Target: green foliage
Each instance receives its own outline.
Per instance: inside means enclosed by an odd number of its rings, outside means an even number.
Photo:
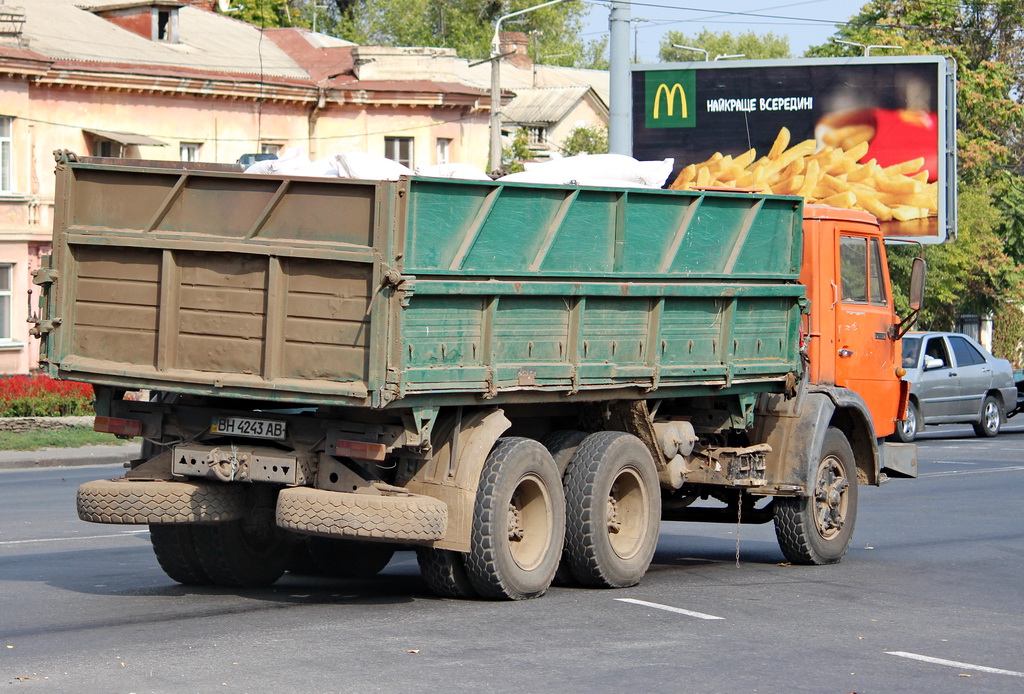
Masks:
[[[0,376],[0,417],[16,417],[39,416],[43,417],[89,415],[93,414],[93,390],[90,385],[71,381],[54,380],[44,375],[27,376],[23,375]]]
[[[91,445],[121,445],[126,443],[110,434],[95,432],[90,428],[82,426],[76,426],[59,429],[52,429],[28,431],[24,432],[0,431],[0,450],[32,451],[47,448],[75,448]]]
[[[1020,369],[1024,364],[1024,344],[1022,340],[1024,336],[1024,306],[1015,302],[1003,302],[998,307],[995,313],[993,322],[994,326],[992,345],[992,351],[995,356],[1007,359],[1012,363],[1015,369]]]
[[[574,128],[569,135],[559,146],[560,152],[565,156],[571,156],[579,154],[599,154],[608,152],[608,132],[606,127],[600,126],[581,125]]]
[[[998,310],[1008,301],[1021,301],[1024,297],[1024,269],[1008,256],[996,231],[1003,218],[989,191],[968,187],[961,192],[959,204],[959,238],[952,244],[926,246],[924,250],[928,274],[925,301],[919,320],[919,326],[925,330],[952,330],[957,316],[962,313],[985,314]],[[908,312],[905,291],[909,287],[910,259],[918,254],[918,246],[901,246],[889,247],[891,273],[893,281],[897,312],[904,316]]]
[[[750,31],[734,35],[730,32],[713,32],[704,28],[697,36],[689,36],[677,31],[666,32],[660,43],[659,57],[662,62],[672,62],[702,60],[704,55],[693,51],[674,47],[673,44],[683,45],[708,50],[708,60],[715,60],[716,57],[726,55],[742,55],[747,59],[782,59],[792,57],[788,37],[770,33],[760,34]]]
[[[340,9],[337,4],[329,8],[330,20],[325,19],[323,31],[357,43],[366,45],[447,47],[456,49],[460,57],[478,59],[489,56],[496,21],[499,17],[539,4],[530,0],[507,0],[501,3],[490,0],[449,0],[443,3],[432,0],[353,0]],[[502,31],[526,32],[533,41],[531,53],[538,61],[551,64],[572,65],[586,63],[587,49],[577,37],[582,28],[586,7],[581,0],[568,1],[526,13],[503,22]]]
[[[261,28],[275,28],[291,26],[305,26],[301,21],[297,23],[293,21],[292,10],[288,0],[234,0],[230,6],[240,8],[227,15]]]
[[[584,54],[582,60],[575,66],[584,69],[604,70],[606,71],[610,69],[610,61],[609,50],[610,36],[606,34],[599,38],[588,42],[584,50]]]
[[[502,167],[503,173],[516,173],[524,170],[523,162],[530,160],[534,157],[529,147],[529,137],[527,128],[522,127],[517,129],[510,147],[502,149]]]

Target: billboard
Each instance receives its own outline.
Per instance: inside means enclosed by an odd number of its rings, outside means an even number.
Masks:
[[[807,202],[865,210],[878,217],[886,236],[938,244],[956,237],[955,65],[940,56],[910,56],[759,61],[699,62],[633,66],[632,77],[633,156],[644,161],[672,157],[676,163],[668,185],[677,188],[716,187],[742,188],[803,196]]]

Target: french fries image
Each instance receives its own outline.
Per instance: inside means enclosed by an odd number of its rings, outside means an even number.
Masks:
[[[733,157],[719,152],[706,161],[686,166],[668,188],[675,189],[721,187],[755,189],[768,193],[798,195],[807,202],[867,211],[882,221],[906,221],[938,215],[938,185],[927,183],[928,171],[919,171],[924,162],[923,157],[885,167],[878,165],[874,158],[861,164],[860,159],[866,155],[873,130],[870,126],[851,125],[833,129],[823,148],[815,152],[816,143],[813,139],[791,144],[791,132],[782,127],[766,157],[757,158],[754,148]]]

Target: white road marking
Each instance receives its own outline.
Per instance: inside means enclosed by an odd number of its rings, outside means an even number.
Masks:
[[[887,654],[919,661],[963,669],[979,671],[994,674],[999,674],[1020,677],[1024,677],[1024,672],[1020,672],[971,664],[900,651],[886,651]]]
[[[671,612],[706,620],[721,620],[726,618],[698,612],[647,601],[629,598],[616,598],[617,601],[639,605]]]
[[[918,476],[922,477],[949,476],[961,475],[982,474],[994,472],[1024,471],[1024,466],[1007,466],[1009,467],[990,468],[977,470],[963,471],[950,471],[923,473]]]
[[[935,461],[931,461],[931,464],[940,465],[976,465],[979,463],[973,462],[947,461],[941,461],[937,460]]]
[[[24,540],[0,541],[0,546],[37,543],[66,541],[96,539],[105,539],[114,538],[126,535],[133,535],[137,534],[148,533],[148,529],[123,531],[117,534],[113,534],[90,536],[73,536],[57,538],[44,538]]]

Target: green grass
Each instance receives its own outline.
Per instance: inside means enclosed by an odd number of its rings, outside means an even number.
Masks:
[[[0,431],[0,450],[29,451],[47,448],[74,448],[93,445],[118,445],[126,442],[110,434],[95,432],[90,427],[80,426],[54,430],[39,430],[23,432]]]

